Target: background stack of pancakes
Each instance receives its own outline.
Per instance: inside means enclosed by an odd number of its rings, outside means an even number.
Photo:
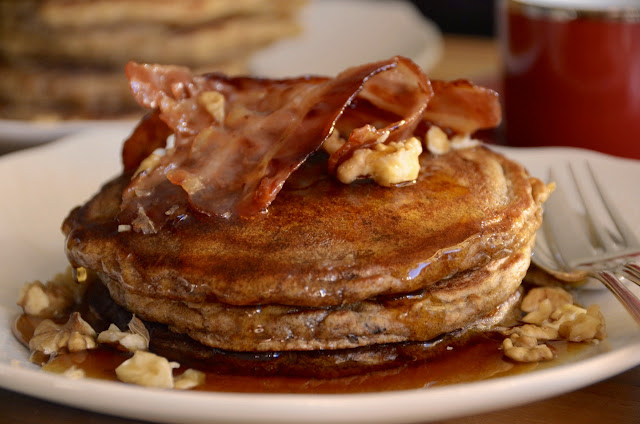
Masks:
[[[305,0],[0,0],[0,118],[19,119],[102,118],[122,116],[139,110],[131,96],[123,70],[124,64],[130,60],[157,63],[181,64],[203,71],[222,71],[226,73],[245,73],[248,57],[258,49],[281,38],[296,35],[300,29],[294,16]]]

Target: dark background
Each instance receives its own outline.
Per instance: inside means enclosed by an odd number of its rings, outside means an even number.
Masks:
[[[497,0],[414,0],[412,1],[422,12],[426,16],[437,24],[442,32],[449,33],[490,36],[494,35],[494,6]]]

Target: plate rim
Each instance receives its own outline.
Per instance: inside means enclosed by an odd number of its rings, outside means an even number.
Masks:
[[[348,394],[272,394],[201,392],[179,392],[128,386],[118,382],[92,380],[74,381],[58,375],[48,374],[31,365],[19,367],[0,360],[0,386],[24,394],[82,409],[137,419],[150,419],[136,404],[118,405],[119,410],[110,409],[111,399],[123,401],[130,397],[141,399],[150,404],[171,398],[171,402],[160,402],[174,405],[168,410],[163,409],[152,420],[159,422],[169,422],[179,418],[184,422],[197,422],[208,419],[237,423],[259,421],[297,422],[303,419],[307,422],[336,422],[348,416],[349,422],[391,422],[419,420],[426,421],[456,417],[519,405],[554,396],[594,383],[640,364],[640,339],[634,338],[631,342],[615,349],[567,364],[560,364],[546,369],[481,381],[426,388],[384,392]],[[128,125],[105,129],[91,130],[66,137],[54,142],[0,157],[0,169],[16,160],[20,162],[29,161],[35,156],[48,156],[72,149],[80,144],[82,153],[95,148],[86,143],[87,138],[97,142],[96,151],[107,149],[117,157],[123,137],[132,130]],[[615,163],[629,163],[640,172],[640,161],[606,155],[582,149],[558,147],[534,148],[512,148],[488,145],[505,154],[521,158],[528,155],[596,158]],[[472,399],[466,406],[455,411],[447,410],[442,402],[454,396],[464,396],[465,392],[479,397]],[[79,393],[92,393],[108,395],[109,405],[92,402],[89,406]],[[521,388],[524,380],[532,387],[545,387],[545,393],[536,392],[514,396],[514,389]],[[188,417],[171,415],[177,402],[190,408]],[[480,394],[491,393],[503,395],[499,401],[487,404]],[[238,407],[250,402],[260,414],[256,416]],[[378,405],[388,405],[390,400],[395,405],[413,405],[413,408],[395,408],[388,410]],[[557,376],[573,377],[560,379],[563,384],[548,386],[549,379]],[[11,312],[0,305],[0,318]],[[291,402],[297,403],[297,411],[291,412]],[[57,388],[51,393],[42,391],[52,387]],[[367,414],[362,414],[363,407],[368,410]],[[21,282],[10,283],[18,287]],[[117,143],[112,140],[120,136]]]

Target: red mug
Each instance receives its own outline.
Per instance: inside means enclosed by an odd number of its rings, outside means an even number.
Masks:
[[[640,159],[640,0],[503,0],[499,7],[499,28],[504,66],[503,93],[506,143],[513,146],[569,146],[585,148],[620,156]]]

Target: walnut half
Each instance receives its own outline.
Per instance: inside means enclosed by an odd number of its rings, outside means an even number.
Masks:
[[[204,383],[206,379],[206,375],[203,372],[192,369],[187,369],[180,375],[174,378],[173,375],[173,369],[178,368],[179,364],[175,362],[170,362],[164,357],[148,352],[138,350],[135,354],[115,369],[118,379],[126,383],[134,384],[149,387],[170,389],[171,388],[180,389],[184,390],[193,388]]]
[[[40,362],[58,354],[62,352],[77,352],[96,348],[96,334],[92,327],[85,321],[83,320],[78,312],[74,312],[65,325],[59,325],[48,319],[44,320],[35,328],[33,336],[28,344],[31,351],[31,360],[34,362]]]
[[[118,379],[126,383],[136,384],[147,387],[164,388],[174,388],[172,369],[180,366],[174,362],[170,362],[165,358],[149,352],[139,350],[135,352],[133,356],[125,361],[115,369]]]

